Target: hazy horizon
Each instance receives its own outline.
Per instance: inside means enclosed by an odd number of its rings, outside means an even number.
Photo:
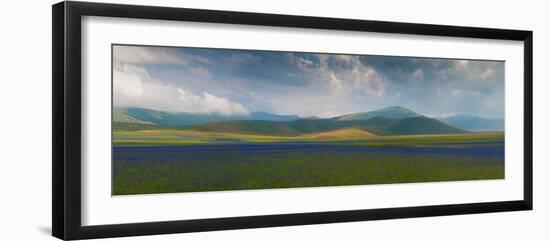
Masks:
[[[489,118],[504,118],[504,62],[498,61],[446,59],[363,55],[353,55],[218,49],[113,45],[113,107],[136,107],[175,112],[204,113],[215,113],[223,115],[245,115],[255,112],[263,112],[304,117],[314,116],[326,118],[355,113],[372,111],[393,106],[399,106],[429,117],[440,118],[459,114]]]

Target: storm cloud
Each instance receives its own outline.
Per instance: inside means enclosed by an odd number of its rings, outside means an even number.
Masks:
[[[305,116],[329,117],[348,113],[368,111],[389,106],[402,106],[432,117],[440,117],[456,114],[463,114],[494,118],[504,118],[504,61],[450,59],[415,57],[332,54],[244,50],[132,46],[117,45],[113,49],[113,81],[114,103],[118,106],[133,106],[174,111],[199,112],[213,112],[225,114],[243,114],[258,111]]]

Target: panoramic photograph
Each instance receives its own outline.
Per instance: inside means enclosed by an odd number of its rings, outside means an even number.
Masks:
[[[112,195],[120,195],[315,187],[503,179],[505,175],[504,74],[504,61],[322,53],[182,47],[169,47],[114,44],[112,48]]]

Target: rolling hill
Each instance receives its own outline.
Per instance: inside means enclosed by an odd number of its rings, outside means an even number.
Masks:
[[[122,123],[133,123],[148,124],[152,124],[151,122],[140,120],[132,116],[127,114],[125,111],[120,108],[116,108],[116,106],[113,110],[112,117],[113,122]]]
[[[396,135],[419,134],[441,134],[462,133],[466,131],[438,120],[423,116],[403,107],[394,106],[368,112],[345,115],[332,118],[319,118],[314,116],[300,119],[297,115],[280,115],[263,112],[257,112],[246,115],[236,115],[230,116],[218,114],[204,114],[180,112],[170,112],[141,108],[128,107],[124,108],[117,107],[113,109],[114,128],[138,129],[149,128],[156,129],[165,127],[170,128],[185,129],[209,132],[218,132],[242,134],[281,136],[301,136],[308,135],[315,138],[362,135]]]
[[[463,130],[449,125],[435,119],[430,118],[422,116],[417,117],[413,117],[400,119],[392,124],[386,128],[390,133],[399,134],[441,134],[458,133],[462,133],[467,132]]]
[[[427,134],[439,134],[462,133],[467,132],[451,126],[431,118],[421,116],[419,117],[412,117],[400,119],[395,119],[380,117],[376,117],[365,120],[345,121],[330,119],[301,119],[287,122],[242,120],[215,122],[190,127],[190,129],[211,132],[221,132],[264,135],[285,136],[297,136],[307,134],[338,130],[339,129],[353,128],[368,132],[377,135]]]
[[[473,116],[463,115],[455,115],[450,117],[442,118],[438,119],[445,123],[465,130],[472,131],[504,131],[504,119],[490,119]]]
[[[177,126],[194,125],[212,122],[235,120],[259,120],[282,121],[289,121],[299,119],[300,117],[293,115],[280,115],[263,112],[255,112],[248,115],[224,115],[213,113],[199,113],[177,112],[169,112],[143,108],[131,107],[113,107],[113,122],[131,123],[154,124],[158,125]]]
[[[377,136],[369,132],[362,130],[353,128],[349,128],[347,129],[341,129],[330,131],[316,133],[306,134],[300,136],[298,136],[302,138],[315,139],[344,139],[361,138]]]
[[[326,119],[313,120],[309,119],[300,119],[293,121],[286,122],[276,121],[254,120],[239,120],[231,121],[213,122],[191,127],[191,129],[202,131],[217,132],[239,133],[248,134],[270,135],[279,136],[296,136],[307,133],[322,132],[324,131],[337,129],[346,127],[345,122],[339,123],[339,122]]]

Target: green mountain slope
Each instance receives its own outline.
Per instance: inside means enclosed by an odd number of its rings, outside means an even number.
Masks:
[[[179,112],[168,112],[142,108],[113,108],[113,119],[118,128],[140,129],[145,128],[161,128],[165,127],[183,129],[190,129],[202,131],[247,134],[283,136],[293,136],[352,128],[365,131],[377,135],[429,134],[461,133],[465,131],[434,119],[423,116],[405,108],[395,106],[369,112],[346,115],[334,118],[324,119],[313,117],[301,119],[294,115],[278,115],[262,112],[252,113],[248,115],[230,116],[215,114],[203,114]]]
[[[141,123],[174,126],[180,126],[202,124],[212,122],[235,120],[262,120],[287,121],[299,119],[299,117],[294,115],[280,115],[263,112],[255,112],[248,115],[224,115],[213,113],[196,113],[160,111],[151,109],[132,107],[115,107],[113,110],[113,122],[130,123]]]
[[[422,116],[418,117],[414,117],[401,119],[398,120],[387,128],[388,131],[395,134],[439,134],[458,133],[462,133],[467,132],[463,130],[449,125],[435,119],[430,118]]]
[[[133,117],[124,111],[123,109],[115,107],[114,109],[113,107],[112,118],[113,122],[122,123],[135,123],[152,124],[151,122],[140,120]]]
[[[426,134],[439,134],[462,133],[466,131],[448,125],[437,120],[426,117],[413,117],[401,119],[393,119],[381,117],[375,117],[366,120],[346,121],[342,121],[331,119],[303,119],[285,122],[271,121],[248,121],[244,120],[215,122],[191,127],[191,129],[202,131],[265,135],[286,136],[295,136],[307,134],[334,130],[346,128],[354,128],[362,130],[378,135]]]

